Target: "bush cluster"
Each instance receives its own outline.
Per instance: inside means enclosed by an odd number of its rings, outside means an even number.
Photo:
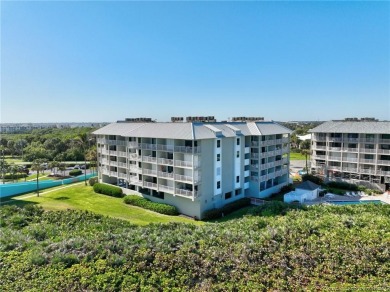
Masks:
[[[179,213],[176,207],[168,204],[160,203],[153,202],[145,198],[135,195],[129,195],[124,198],[124,203],[140,207],[159,213],[167,215],[178,215]]]
[[[10,173],[4,175],[4,179],[15,179],[24,178],[28,176],[26,173],[8,174]]]
[[[78,169],[73,169],[75,170],[71,170],[69,173],[70,176],[77,176],[82,174],[82,171]]]
[[[223,216],[232,213],[232,212],[242,208],[250,205],[250,199],[248,198],[242,198],[238,200],[231,203],[227,204],[221,208],[217,208],[205,211],[202,216],[204,220],[209,220],[221,218]]]
[[[318,185],[322,185],[323,184],[323,180],[320,178],[316,176],[308,174],[306,174],[302,176],[302,181],[306,181],[308,180]]]
[[[300,205],[288,204],[283,202],[277,201],[270,201],[265,204],[261,205],[250,210],[248,212],[249,215],[262,216],[269,216],[286,215],[288,211],[293,210],[299,209],[302,210],[306,210],[305,206]]]
[[[94,186],[97,182],[98,184],[98,177],[93,177],[89,178],[89,185],[92,186]]]
[[[359,187],[357,185],[348,183],[346,182],[339,182],[331,181],[327,183],[328,186],[332,188],[338,188],[353,191],[358,191],[359,189]]]
[[[117,197],[121,198],[125,196],[122,191],[122,189],[116,186],[100,183],[95,183],[93,186],[94,192],[97,193],[106,195],[114,197]]]

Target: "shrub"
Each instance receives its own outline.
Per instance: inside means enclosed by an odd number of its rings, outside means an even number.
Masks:
[[[323,184],[323,180],[320,178],[316,176],[308,174],[306,174],[302,176],[302,181],[306,181],[308,180],[318,185],[322,185]]]
[[[97,182],[98,184],[98,177],[93,177],[89,178],[89,185],[92,186],[94,186]]]
[[[357,185],[348,183],[346,182],[338,182],[330,181],[332,182],[328,182],[327,185],[332,188],[338,188],[353,191],[358,191],[359,189]]]
[[[75,170],[71,170],[69,173],[70,176],[77,176],[82,174],[82,171],[77,169],[73,169]]]
[[[306,208],[300,205],[296,204],[289,204],[282,202],[276,201],[272,201],[262,205],[261,205],[250,210],[249,213],[250,215],[259,216],[269,216],[286,215],[287,211],[299,209],[306,210]]]
[[[248,198],[241,198],[241,199],[225,205],[222,208],[218,208],[205,211],[202,216],[204,220],[208,220],[217,219],[223,216],[221,214],[225,215],[229,214],[237,210],[250,205],[250,199]]]
[[[283,193],[287,193],[295,190],[295,189],[292,184],[287,184],[289,185],[286,185],[282,187],[280,192]]]
[[[28,176],[26,173],[19,173],[15,174],[6,174],[4,175],[4,179],[15,179],[24,178]]]
[[[94,192],[97,193],[106,195],[114,197],[118,197],[121,198],[125,196],[122,191],[122,189],[116,186],[104,184],[102,183],[95,183],[93,186]]]
[[[159,213],[167,215],[178,215],[179,213],[176,207],[168,204],[160,203],[153,202],[145,198],[135,195],[129,195],[124,198],[124,203],[140,207]]]

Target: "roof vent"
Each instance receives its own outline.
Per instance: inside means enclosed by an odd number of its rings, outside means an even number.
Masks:
[[[125,120],[123,121],[117,121],[118,123],[135,122],[146,123],[151,122],[155,122],[150,118],[146,118],[143,117],[139,118],[125,118]]]
[[[189,116],[187,117],[186,118],[186,122],[216,122],[216,118],[215,120],[214,116]]]
[[[264,117],[233,117],[232,120],[234,122],[251,122],[260,121],[264,121]]]
[[[171,117],[171,122],[183,122],[184,118],[182,117]]]

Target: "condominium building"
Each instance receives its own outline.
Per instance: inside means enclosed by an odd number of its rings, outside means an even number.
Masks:
[[[390,185],[390,122],[386,121],[379,121],[372,119],[363,119],[359,120],[355,118],[338,121],[332,121],[326,122],[311,130],[312,136],[312,145],[311,170],[327,179],[334,180],[345,180],[360,183],[365,182],[383,189],[388,189]]]
[[[125,121],[110,124],[96,131],[99,167],[99,181],[120,186],[127,193],[137,192],[154,201],[175,205],[181,213],[201,218],[203,211],[214,208],[218,208],[245,196],[261,198],[276,192],[289,181],[289,140],[290,130],[274,122],[238,119],[233,122],[216,122],[213,118],[207,119],[187,118],[188,123],[179,118],[173,118],[171,123],[154,122],[149,119],[129,119]]]

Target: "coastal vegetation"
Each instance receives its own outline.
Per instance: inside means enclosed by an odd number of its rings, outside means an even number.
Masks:
[[[0,285],[3,291],[31,290],[36,291],[235,291],[277,290],[282,291],[319,290],[353,291],[357,290],[384,291],[390,284],[388,276],[390,272],[390,206],[373,204],[349,206],[317,206],[304,209],[289,209],[278,202],[278,206],[250,208],[251,212],[242,219],[235,219],[222,223],[207,223],[200,226],[182,223],[154,224],[143,226],[81,210],[50,211],[45,213],[40,206],[31,205],[21,208],[14,206],[0,207]]]

